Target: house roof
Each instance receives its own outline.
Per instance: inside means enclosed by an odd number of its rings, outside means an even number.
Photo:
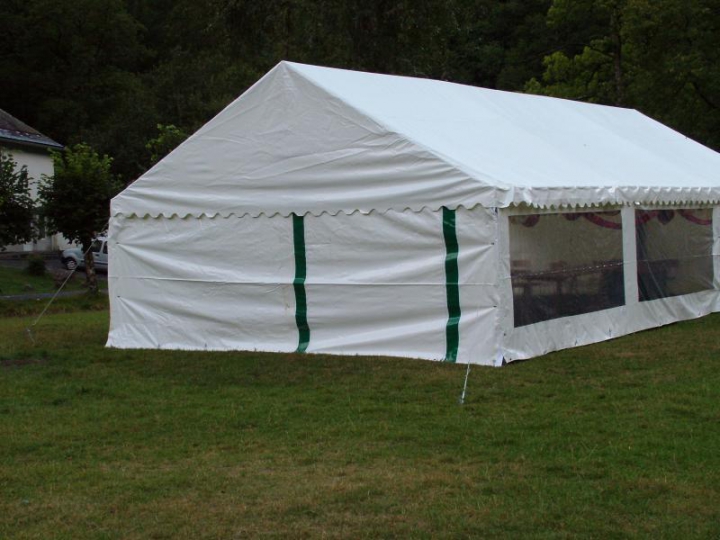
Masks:
[[[10,143],[22,146],[26,146],[56,148],[62,148],[62,145],[49,138],[0,108],[0,143],[4,141]]]
[[[694,204],[720,201],[720,154],[633,110],[575,102],[561,99],[492,90],[433,80],[381,75],[282,62],[113,201],[113,213],[144,215],[205,215],[345,212],[449,206],[474,206],[503,207],[524,204],[540,207],[621,204]]]

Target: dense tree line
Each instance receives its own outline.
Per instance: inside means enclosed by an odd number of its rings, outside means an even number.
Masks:
[[[112,155],[115,170],[127,183],[145,170],[157,156],[158,142],[168,141],[169,133],[158,133],[158,123],[186,134],[194,131],[282,59],[315,64],[440,79],[500,89],[532,92],[636,108],[711,146],[720,149],[720,0],[307,0],[72,0],[5,0],[0,5],[0,106],[63,144],[86,142],[102,153]]]

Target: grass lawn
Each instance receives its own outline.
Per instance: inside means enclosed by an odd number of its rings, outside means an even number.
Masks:
[[[49,272],[44,276],[31,276],[22,269],[12,268],[0,266],[0,296],[55,292],[56,288],[52,277]],[[85,279],[84,272],[74,274],[63,290],[76,290],[81,289]]]
[[[4,317],[32,316],[33,323],[41,311],[47,307],[46,314],[67,313],[74,313],[84,311],[107,311],[108,307],[107,291],[100,291],[97,296],[84,295],[69,297],[58,297],[50,303],[50,298],[29,299],[24,301],[0,299],[0,328],[4,323]],[[100,315],[103,320],[107,320],[107,314]]]
[[[473,367],[466,406],[458,406],[465,366],[400,359],[298,355],[105,350],[108,319],[105,311],[48,315],[36,328],[34,347],[24,332],[31,318],[0,318],[0,538],[120,539],[177,538],[720,538],[720,316],[716,315],[587,347],[569,350],[499,369]]]

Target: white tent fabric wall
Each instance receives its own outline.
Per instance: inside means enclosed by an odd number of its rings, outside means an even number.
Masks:
[[[108,346],[122,348],[150,348],[212,350],[244,349],[290,352],[297,348],[297,330],[295,322],[293,235],[291,220],[283,217],[242,219],[231,216],[226,218],[112,218],[109,233],[111,239],[109,276],[111,323]]]
[[[445,353],[445,326],[447,319],[444,267],[445,251],[440,212],[400,213],[391,211],[383,214],[368,214],[305,216],[307,274],[306,289],[311,340],[307,351],[347,354],[385,354],[442,360]]]
[[[132,347],[179,349],[295,351],[299,344],[294,290],[293,229],[291,216],[228,218],[114,219],[111,230],[113,263],[109,274],[113,315],[108,345],[119,348]],[[319,353],[383,355],[445,360],[448,316],[442,211],[401,212],[305,215],[304,220],[306,267],[305,289],[309,335],[306,351]],[[471,210],[459,209],[456,213],[461,310],[458,362],[492,364],[496,356],[497,292],[494,212],[480,207]]]
[[[111,325],[108,346],[181,349],[290,351],[390,355],[496,365],[720,310],[720,214],[720,155],[635,111],[549,98],[488,90],[437,81],[354,72],[283,62],[113,200],[111,209],[110,264]],[[607,209],[622,215],[622,249],[616,246],[624,302],[596,311],[515,324],[509,217],[516,214],[604,213]],[[688,294],[639,301],[639,275],[652,264],[637,261],[635,223],[641,210],[713,208],[713,231],[714,285]],[[563,301],[559,281],[557,295],[544,301]]]
[[[149,216],[223,215],[296,214],[344,213],[433,208],[463,204],[473,206],[481,201],[492,207],[499,196],[496,186],[479,183],[464,171],[438,157],[431,151],[379,122],[299,73],[290,63],[283,62],[113,200],[113,214]],[[238,196],[238,179],[242,179],[242,196]]]
[[[446,356],[446,330],[449,316],[448,312],[445,267],[446,247],[443,235],[442,211],[368,213],[306,216],[307,272],[306,288],[311,339],[307,351],[346,354],[388,355],[443,360]],[[480,207],[471,210],[459,209],[456,214],[461,310],[458,362],[492,363],[496,349],[495,337],[497,296],[494,242],[494,214]]]
[[[501,242],[506,247],[501,257],[501,305],[508,307],[502,311],[502,319],[499,330],[504,334],[500,353],[506,362],[526,359],[562,349],[590,344],[679,321],[697,318],[720,310],[720,207],[713,207],[713,239],[712,255],[714,262],[714,288],[689,294],[642,302],[638,298],[636,247],[635,234],[635,208],[627,207],[622,209],[623,219],[623,256],[625,275],[625,298],[623,306],[567,317],[557,318],[519,327],[513,325],[513,304],[507,219],[517,211],[502,211],[499,226]]]

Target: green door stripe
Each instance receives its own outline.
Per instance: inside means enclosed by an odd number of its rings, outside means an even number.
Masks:
[[[443,232],[446,249],[445,265],[448,320],[446,327],[446,352],[445,361],[456,362],[459,346],[459,325],[461,314],[459,292],[459,276],[458,261],[459,247],[456,232],[456,215],[454,210],[443,207]]]
[[[310,331],[307,319],[307,301],[305,288],[306,272],[306,256],[304,226],[304,216],[299,216],[293,213],[293,233],[295,265],[295,277],[293,281],[296,303],[296,307],[295,318],[299,336],[297,352],[301,353],[306,351],[310,340]]]

